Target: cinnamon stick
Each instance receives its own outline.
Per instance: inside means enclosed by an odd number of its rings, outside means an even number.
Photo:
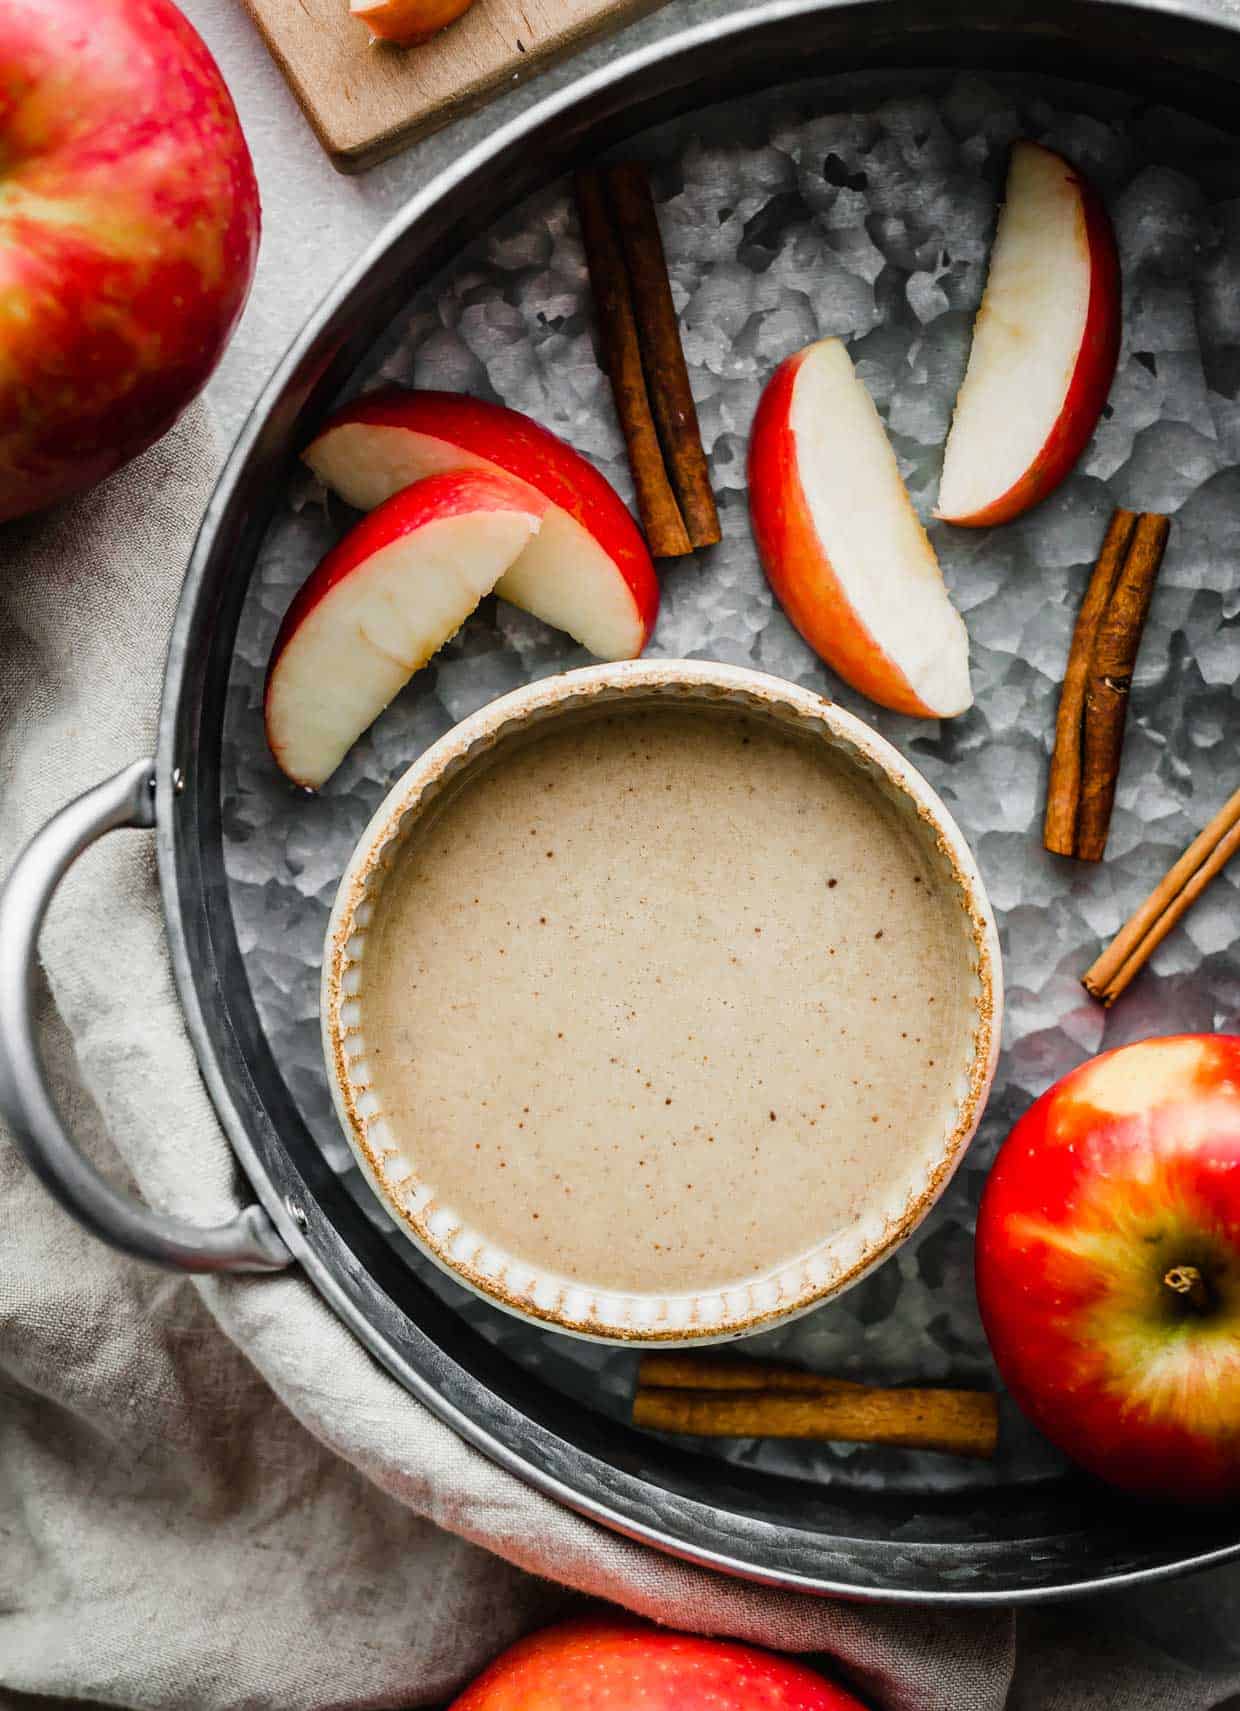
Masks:
[[[1236,791],[1212,819],[1081,979],[1087,991],[1108,1007],[1123,993],[1154,951],[1240,847],[1240,790]]]
[[[644,373],[666,466],[694,548],[717,544],[721,532],[679,332],[663,246],[647,172],[639,163],[622,163],[606,169],[605,181],[626,263],[631,290]]]
[[[1104,852],[1119,770],[1132,675],[1155,580],[1162,561],[1170,525],[1165,516],[1117,510],[1112,518],[1076,622],[1058,710],[1044,824],[1044,845],[1054,853],[1098,861]]]
[[[630,283],[621,247],[613,230],[600,172],[584,171],[576,175],[575,188],[585,250],[600,331],[603,353],[632,471],[637,502],[650,550],[654,557],[680,556],[693,550],[689,535],[668,476],[646,386]]]
[[[865,1388],[854,1382],[760,1361],[705,1357],[674,1352],[653,1352],[640,1357],[637,1386],[673,1389],[739,1391],[771,1389],[817,1393]]]
[[[1105,848],[1117,781],[1133,671],[1154,586],[1169,534],[1169,518],[1145,512],[1137,520],[1123,565],[1098,630],[1086,692],[1083,728],[1081,801],[1077,827],[1076,854],[1080,859],[1101,861]]]
[[[931,1389],[882,1389],[857,1386],[814,1395],[765,1390],[737,1392],[653,1388],[639,1389],[634,1399],[633,1424],[652,1430],[697,1436],[796,1438],[880,1444],[941,1452],[984,1459],[994,1455],[998,1434],[997,1398],[990,1393]]]
[[[1077,827],[1081,794],[1083,721],[1087,685],[1097,634],[1123,564],[1138,519],[1134,512],[1120,509],[1113,514],[1077,618],[1061,692],[1049,778],[1043,843],[1050,852],[1070,857],[1076,853]]]

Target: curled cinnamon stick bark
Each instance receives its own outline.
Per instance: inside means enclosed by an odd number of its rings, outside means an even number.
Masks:
[[[1146,512],[1138,518],[1120,574],[1098,631],[1086,693],[1082,750],[1082,782],[1076,853],[1081,859],[1099,861],[1104,853],[1117,782],[1133,672],[1155,582],[1162,561],[1170,526],[1168,517]]]
[[[1081,979],[1087,991],[1108,1007],[1121,995],[1155,950],[1218,873],[1240,849],[1240,790],[1236,791],[1203,830]]]
[[[627,267],[646,382],[667,469],[694,548],[718,543],[721,533],[675,312],[663,246],[647,172],[638,163],[622,163],[606,169],[605,181]]]
[[[994,1455],[998,1434],[997,1397],[986,1392],[854,1387],[813,1395],[774,1391],[720,1392],[654,1388],[640,1389],[634,1399],[633,1424],[657,1431],[698,1436],[797,1438],[878,1444],[942,1452],[984,1459]]]
[[[638,1387],[658,1387],[670,1389],[740,1391],[771,1389],[817,1393],[864,1388],[855,1382],[761,1361],[706,1357],[675,1352],[652,1352],[641,1357],[638,1373]]]
[[[677,556],[691,552],[692,544],[668,477],[644,375],[631,288],[621,246],[612,228],[601,175],[596,171],[582,171],[576,175],[575,190],[604,357],[628,453],[639,511],[653,557]]]
[[[1120,509],[1113,514],[1077,618],[1061,692],[1048,786],[1043,845],[1051,852],[1067,856],[1075,855],[1081,788],[1083,720],[1086,692],[1096,637],[1129,546],[1138,519],[1134,512]]]
[[[1168,536],[1169,520],[1162,515],[1119,510],[1113,515],[1075,627],[1059,705],[1044,824],[1044,844],[1052,852],[1097,862],[1104,852],[1118,776],[1132,675],[1150,600]]]

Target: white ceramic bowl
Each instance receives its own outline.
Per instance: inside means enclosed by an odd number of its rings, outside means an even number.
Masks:
[[[435,1264],[498,1306],[542,1325],[594,1340],[662,1346],[724,1340],[786,1320],[841,1292],[890,1254],[923,1218],[948,1182],[975,1131],[995,1072],[1003,1001],[1000,956],[993,916],[971,852],[942,803],[913,767],[864,723],[807,690],[745,669],[705,662],[634,661],[596,667],[536,682],[479,710],[434,744],[394,785],[365,831],[342,878],[328,928],[322,978],[322,1028],[328,1073],[342,1129],[368,1180],[399,1229]],[[676,1294],[617,1294],[524,1263],[466,1224],[419,1171],[415,1140],[389,1124],[368,1070],[365,999],[367,945],[387,872],[422,815],[446,786],[463,784],[473,767],[520,733],[622,703],[636,707],[673,704],[739,710],[824,742],[854,765],[899,809],[929,858],[930,871],[960,906],[962,967],[968,993],[950,1121],[925,1138],[911,1174],[855,1221],[794,1262],[724,1289]]]

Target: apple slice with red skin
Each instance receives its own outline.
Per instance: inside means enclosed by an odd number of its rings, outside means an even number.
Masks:
[[[290,605],[274,643],[265,690],[265,720],[269,747],[282,770],[297,783],[315,789],[329,778],[352,745],[404,685],[455,632],[536,535],[547,506],[527,485],[490,471],[459,471],[429,477],[405,488],[362,520],[319,563]]]
[[[464,13],[473,4],[473,0],[350,0],[350,10],[353,16],[365,23],[372,36],[406,46],[415,45],[427,40]]]
[[[801,1663],[746,1644],[691,1635],[616,1617],[585,1617],[533,1633],[505,1651],[455,1701],[450,1711],[617,1711],[865,1711],[859,1700]]]
[[[1188,1035],[1146,1040],[1096,1057],[1063,1078],[1036,1102],[1010,1133],[989,1176],[977,1222],[976,1281],[983,1321],[1000,1372],[1016,1401],[1045,1435],[1092,1473],[1132,1492],[1186,1503],[1240,1500],[1240,1036]]]
[[[1070,472],[1090,439],[1107,398],[1118,358],[1121,326],[1121,275],[1113,227],[1098,194],[1067,160],[1038,144],[1022,140],[1014,145],[983,298],[975,320],[970,355],[947,440],[936,515],[959,526],[982,527],[1009,521],[1045,498]]]
[[[408,483],[435,472],[463,467],[500,470],[530,485],[545,501],[543,525],[536,539],[505,575],[496,591],[503,598],[567,633],[603,660],[637,657],[649,638],[657,616],[659,593],[653,562],[636,524],[610,484],[572,447],[524,415],[499,405],[444,391],[391,389],[357,398],[330,418],[302,455],[324,483],[357,509],[369,509]]]
[[[902,713],[929,718],[954,716],[971,706],[967,633],[945,587],[934,551],[911,505],[882,422],[841,341],[825,338],[792,355],[775,372],[763,393],[751,432],[748,473],[751,520],[766,575],[789,618],[812,648],[848,683],[879,704]]]

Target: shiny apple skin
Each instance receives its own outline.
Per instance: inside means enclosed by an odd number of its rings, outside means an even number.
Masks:
[[[803,1665],[748,1645],[691,1636],[615,1618],[584,1619],[559,1625],[531,1635],[506,1651],[452,1704],[451,1711],[649,1711],[864,1711],[859,1701]]]
[[[271,678],[289,642],[325,597],[375,555],[400,537],[413,534],[430,524],[483,511],[508,511],[540,515],[546,504],[536,495],[529,494],[523,484],[491,472],[468,469],[429,476],[402,489],[355,524],[323,558],[300,587],[285,613],[271,651],[266,687],[269,694]]]
[[[916,718],[934,718],[940,716],[921,699],[906,676],[856,614],[820,541],[800,475],[792,413],[797,374],[811,346],[786,358],[773,373],[761,396],[751,431],[747,474],[751,523],[760,558],[769,583],[790,621],[813,650],[846,682],[877,704]]]
[[[429,39],[468,10],[474,0],[383,0],[382,4],[373,6],[359,16],[373,36],[404,46],[416,45]]]
[[[98,481],[164,434],[213,371],[247,298],[259,243],[259,199],[252,164],[230,96],[205,45],[170,0],[2,0],[0,27],[0,520],[37,510]]]
[[[281,668],[300,631],[321,602],[400,538],[416,535],[428,526],[481,513],[509,512],[539,519],[547,503],[524,484],[498,471],[468,469],[435,474],[405,487],[360,520],[320,561],[291,601],[273,644],[264,689],[264,722],[268,745],[277,764],[291,781],[307,789],[318,789],[331,775],[331,770],[312,776],[298,766],[290,737],[289,706],[279,707]],[[319,693],[329,697],[332,684],[324,682]],[[459,613],[462,620],[468,613],[468,606]],[[410,664],[409,675],[421,667]]]
[[[1103,1054],[1074,1070],[1042,1096],[1012,1130],[989,1177],[977,1221],[976,1275],[983,1322],[1003,1379],[1023,1411],[1066,1454],[1098,1477],[1143,1496],[1202,1503],[1240,1500],[1240,1036],[1188,1035],[1149,1040]],[[1201,1270],[1211,1304],[1201,1312],[1163,1283],[1167,1271],[1186,1264]]]
[[[1002,495],[975,512],[944,519],[958,527],[985,528],[1009,522],[1045,500],[1071,472],[1091,439],[1109,395],[1119,356],[1122,326],[1122,282],[1120,261],[1112,222],[1099,194],[1084,176],[1064,160],[1080,195],[1090,267],[1090,290],[1080,347],[1059,415],[1029,468]]]
[[[525,481],[587,530],[612,559],[632,596],[640,624],[642,647],[653,631],[659,608],[659,581],[644,538],[618,494],[604,476],[572,446],[529,417],[506,406],[447,391],[390,387],[362,397],[342,407],[318,429],[317,441],[342,424],[365,423],[401,429],[448,443]]]

